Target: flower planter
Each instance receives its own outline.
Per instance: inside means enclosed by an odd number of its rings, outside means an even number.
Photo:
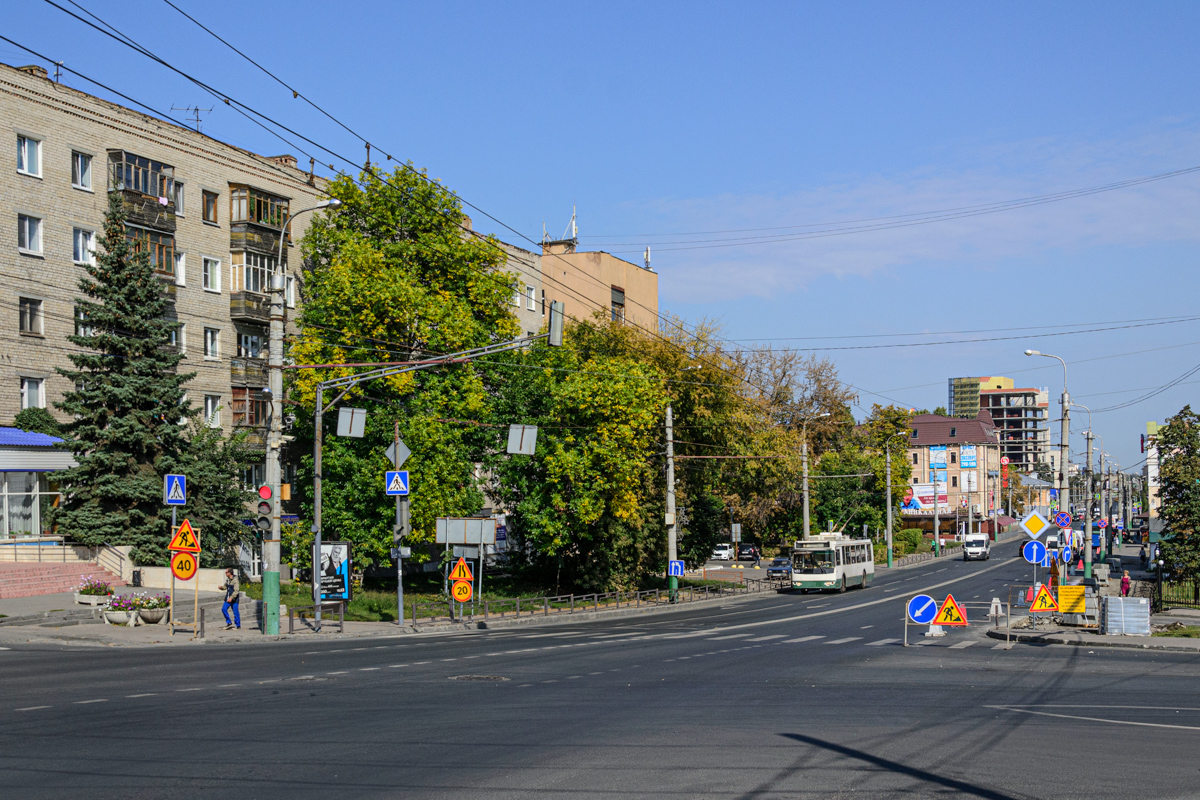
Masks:
[[[110,595],[86,595],[75,592],[74,599],[75,603],[84,605],[97,606],[104,605],[108,602]]]
[[[134,617],[140,612],[136,611],[116,611],[107,609],[103,612],[106,623],[113,625],[128,625],[133,617]]]
[[[138,614],[142,623],[149,624],[156,624],[161,623],[166,616],[169,610],[168,608],[158,608],[154,609],[139,609]]]

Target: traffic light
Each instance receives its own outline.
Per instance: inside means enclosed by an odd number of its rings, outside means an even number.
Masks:
[[[261,499],[257,506],[258,516],[255,523],[257,527],[263,534],[271,530],[272,520],[271,520],[273,509],[270,499],[272,496],[272,491],[269,486],[265,485],[259,488],[258,493]]]

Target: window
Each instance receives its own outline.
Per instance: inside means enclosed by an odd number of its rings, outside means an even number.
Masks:
[[[221,428],[220,413],[220,395],[204,395],[204,421],[207,426],[214,428]]]
[[[203,351],[204,358],[209,359],[217,359],[220,357],[219,352],[219,330],[212,328],[204,328]]]
[[[173,199],[175,207],[175,213],[180,216],[185,216],[185,203],[184,182],[176,181],[174,185],[174,192]]]
[[[168,342],[171,347],[175,349],[181,354],[186,354],[186,323],[177,323],[175,327],[168,332]]]
[[[77,306],[74,311],[75,335],[86,337],[94,335],[94,329],[88,324],[86,311],[82,308]]]
[[[541,292],[541,313],[544,318],[546,315],[546,308],[545,291],[544,288]]]
[[[41,144],[40,140],[21,135],[17,136],[17,172],[37,177],[41,177]]]
[[[955,427],[951,427],[949,432],[949,436],[952,438],[956,438],[956,429]]]
[[[913,428],[912,430],[911,428],[911,438],[914,439],[918,438],[918,430],[917,428]]]
[[[264,294],[268,293],[270,286],[270,277],[276,270],[276,258],[249,252],[233,254],[234,264],[233,276],[234,284],[231,291],[238,292],[244,291]]]
[[[25,215],[18,215],[18,248],[20,252],[40,255],[42,251],[42,222],[41,218]]]
[[[202,193],[203,215],[203,220],[208,223],[217,224],[217,210],[218,194],[205,190]]]
[[[285,284],[285,303],[288,308],[296,308],[295,291],[295,277],[290,275],[286,277]]]
[[[92,190],[92,177],[91,173],[92,165],[92,156],[84,153],[73,151],[71,155],[71,176],[72,186],[79,189]]]
[[[952,476],[951,479],[951,485],[954,489],[958,487],[958,477],[956,476]]]
[[[169,275],[175,275],[175,242],[173,236],[127,225],[127,236],[133,245],[135,252],[146,251],[149,255],[151,264],[158,273]]]
[[[176,279],[176,283],[181,286],[185,285],[186,261],[186,254],[176,252],[174,260],[174,274]]]
[[[623,322],[625,318],[625,293],[623,289],[618,287],[613,286],[611,289],[611,317],[613,321]]]
[[[73,262],[76,264],[94,264],[94,233],[89,230],[78,228],[73,228]]]
[[[536,310],[537,304],[535,287],[526,285],[527,309],[531,311]]]
[[[513,300],[512,302],[514,306],[520,307],[521,303],[522,294],[520,289],[516,288],[514,291]]]
[[[230,223],[251,222],[278,229],[283,225],[288,216],[289,203],[287,199],[271,195],[251,187],[231,185],[230,206]]]
[[[912,461],[914,465],[918,465],[918,455],[917,453],[913,453],[912,457]]]
[[[38,378],[21,378],[20,383],[21,409],[24,410],[30,408],[44,408],[44,379]]]
[[[950,461],[951,465],[956,463],[956,458],[957,454],[951,451],[950,456]]]
[[[257,427],[267,423],[268,404],[261,389],[242,387],[234,387],[231,404],[233,415],[234,426]]]
[[[216,292],[220,292],[220,261],[215,259],[205,257],[202,261],[202,285],[204,290]]]
[[[56,485],[50,483],[46,473],[27,471],[0,472],[0,538],[24,537],[42,533],[48,535],[52,533],[47,522],[47,513],[60,504],[61,498]]]
[[[109,170],[110,188],[119,191],[134,191],[166,201],[174,197],[174,167],[140,156],[122,151],[109,151]]]
[[[243,480],[244,488],[248,490],[254,489],[262,486],[265,482],[265,464],[256,464],[243,469]]]
[[[43,323],[42,304],[41,300],[19,297],[19,330],[21,334],[43,335]]]
[[[238,356],[244,358],[259,358],[264,354],[263,337],[257,334],[243,334],[239,334],[238,343]]]

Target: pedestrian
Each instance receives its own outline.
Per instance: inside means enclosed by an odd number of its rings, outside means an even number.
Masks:
[[[1130,595],[1131,585],[1131,579],[1128,570],[1126,570],[1123,575],[1120,586],[1121,597],[1127,597]]]
[[[1147,568],[1148,558],[1146,548],[1144,544],[1140,547],[1139,557],[1141,566],[1143,570]]]
[[[240,629],[240,609],[238,604],[240,593],[240,584],[233,568],[227,568],[225,575],[227,580],[224,585],[225,597],[222,612],[227,623],[224,630]],[[231,607],[233,612],[232,620],[230,614]]]

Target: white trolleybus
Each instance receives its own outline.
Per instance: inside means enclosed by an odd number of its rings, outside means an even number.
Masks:
[[[792,553],[792,587],[803,592],[811,590],[844,592],[849,586],[866,587],[873,578],[874,566],[872,543],[870,539],[852,539],[835,532],[827,532],[796,541]]]

